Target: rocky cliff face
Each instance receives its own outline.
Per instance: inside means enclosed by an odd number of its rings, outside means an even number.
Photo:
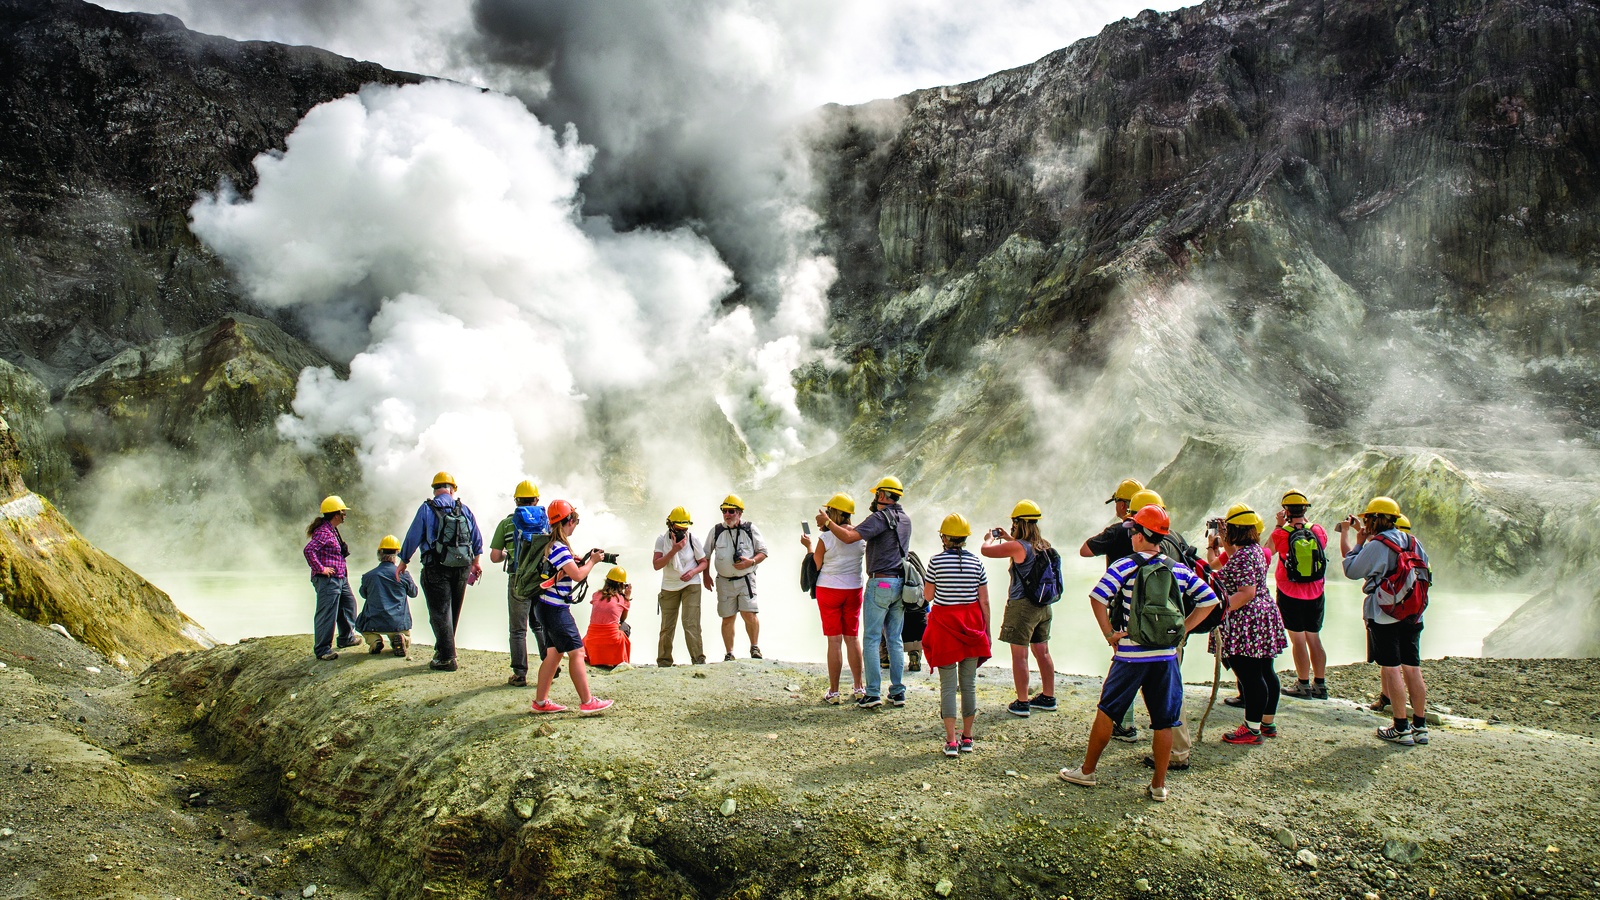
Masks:
[[[211,325],[229,313],[249,310],[219,264],[189,233],[186,212],[201,191],[214,191],[225,178],[246,189],[254,182],[250,161],[258,154],[278,147],[308,109],[371,82],[404,83],[421,79],[311,48],[231,41],[190,32],[174,17],[116,13],[74,0],[5,0],[0,3],[0,147],[0,354],[58,389],[78,373],[133,345]]]
[[[846,422],[848,448],[943,491],[952,480],[987,482],[995,507],[1017,495],[1049,494],[1069,509],[1117,478],[1173,466],[1160,481],[1179,496],[1178,516],[1190,524],[1237,498],[1270,510],[1289,483],[1319,495],[1324,516],[1337,517],[1383,489],[1418,511],[1419,531],[1474,578],[1544,577],[1587,538],[1565,527],[1570,513],[1597,500],[1594,390],[1600,370],[1589,310],[1600,291],[1591,266],[1600,246],[1600,109],[1592,78],[1600,12],[1592,3],[1520,1],[1211,3],[1167,14],[1145,13],[1023,68],[882,103],[824,112],[816,143],[825,218],[842,273],[832,297],[838,358],[801,379],[814,411]],[[1186,433],[1221,452],[1183,448]]]

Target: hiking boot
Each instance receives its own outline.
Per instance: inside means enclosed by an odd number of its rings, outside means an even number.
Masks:
[[[922,650],[912,650],[908,652],[908,670],[912,672],[922,672]]]
[[[458,667],[457,663],[454,659],[448,660],[433,659],[429,663],[429,667],[434,670],[452,672],[456,671]]]
[[[1367,707],[1370,711],[1381,712],[1389,708],[1391,704],[1387,696],[1380,694],[1376,700]]]
[[[958,757],[960,754],[959,742],[952,741],[944,744],[943,754],[947,757]]]
[[[1329,699],[1328,685],[1324,684],[1314,684],[1311,689],[1311,698],[1318,700],[1325,700]]]
[[[378,637],[368,651],[372,655],[377,655],[382,653],[384,649],[384,640],[380,637]]]
[[[823,697],[823,702],[832,705],[840,705],[842,696],[840,691],[827,691]]]
[[[1147,785],[1147,797],[1154,802],[1163,803],[1167,801],[1169,794],[1166,786]]]
[[[896,707],[903,707],[905,704],[905,693],[903,692],[891,692],[888,698],[889,705]]]
[[[1241,709],[1245,707],[1245,702],[1242,696],[1233,696],[1224,698],[1223,702],[1226,706]]]
[[[1419,726],[1413,725],[1412,729],[1413,741],[1414,745],[1427,745],[1429,742],[1429,731],[1426,725]]]
[[[590,700],[580,705],[579,709],[580,713],[587,714],[595,714],[603,711],[611,707],[615,701],[608,699],[603,699],[592,696]]]
[[[1029,708],[1035,711],[1048,712],[1057,710],[1056,698],[1052,695],[1041,694],[1035,696],[1028,701]]]
[[[1096,785],[1096,777],[1094,773],[1084,773],[1080,767],[1066,768],[1061,769],[1058,774],[1061,779],[1077,785],[1091,787]]]
[[[1403,746],[1412,746],[1416,743],[1413,729],[1407,728],[1403,730],[1390,726],[1377,728],[1376,735],[1382,740]]]
[[[727,651],[723,659],[724,662],[731,662],[735,660],[734,654],[730,651]]]
[[[1024,718],[1029,718],[1031,708],[1028,701],[1020,700],[1015,700],[1007,706],[1007,712],[1013,715]]]
[[[883,700],[877,695],[872,695],[868,694],[863,696],[855,703],[859,709],[869,709],[878,707],[883,705]]]
[[[341,650],[359,645],[364,641],[358,636],[353,636],[338,641],[337,646]]]
[[[758,646],[752,645],[751,648],[750,653],[751,659],[760,660],[764,658],[760,649]]]
[[[330,650],[318,655],[317,659],[325,661],[331,661],[336,660],[340,657],[338,653]]]
[[[397,643],[394,644],[392,651],[394,656],[408,659],[409,639],[406,635],[400,635]]]
[[[1281,694],[1284,696],[1302,699],[1311,699],[1313,696],[1312,689],[1309,683],[1297,681],[1292,687],[1281,689]]]
[[[658,668],[673,668],[676,664],[670,659],[664,661],[658,659],[656,664]]]
[[[965,753],[971,753],[974,749],[974,741],[971,736],[963,735],[959,739],[960,752]]]
[[[1112,737],[1121,741],[1133,743],[1139,741],[1139,729],[1135,726],[1123,726],[1114,724],[1112,731]]]
[[[566,711],[566,707],[548,700],[542,701],[536,699],[530,702],[530,711],[533,713],[557,713]]]
[[[1261,732],[1251,730],[1248,726],[1240,725],[1233,731],[1223,735],[1221,739],[1224,743],[1235,745],[1260,746],[1265,742]]]
[[[1191,764],[1188,759],[1180,760],[1169,757],[1168,772],[1189,770]],[[1153,757],[1148,755],[1143,758],[1142,763],[1146,768],[1155,769],[1155,761]]]
[[[1275,724],[1269,723],[1262,723],[1260,730],[1260,734],[1265,738],[1276,738],[1278,735],[1278,730]]]
[[[529,684],[525,676],[526,675],[513,674],[507,679],[507,684],[511,686],[521,687],[525,687]]]

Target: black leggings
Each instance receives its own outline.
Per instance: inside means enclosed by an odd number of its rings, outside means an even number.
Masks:
[[[1247,722],[1260,723],[1264,716],[1276,715],[1280,689],[1278,678],[1274,668],[1274,659],[1234,656],[1226,661],[1237,677],[1245,703],[1245,718]]]

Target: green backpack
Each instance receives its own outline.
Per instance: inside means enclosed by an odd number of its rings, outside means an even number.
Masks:
[[[1138,564],[1134,574],[1129,616],[1125,627],[1131,640],[1143,647],[1151,649],[1165,649],[1179,646],[1185,635],[1184,625],[1185,615],[1182,593],[1172,570],[1163,556],[1158,555]]]
[[[540,584],[554,574],[548,558],[548,550],[552,535],[545,534],[517,535],[514,545],[513,557],[521,562],[509,576],[512,594],[519,602],[537,599],[542,591]]]

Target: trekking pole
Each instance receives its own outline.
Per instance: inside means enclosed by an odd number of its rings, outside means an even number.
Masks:
[[[1197,746],[1202,742],[1205,726],[1218,694],[1221,668],[1221,658],[1223,647],[1223,638],[1222,633],[1226,627],[1226,613],[1224,613],[1224,621],[1214,629],[1216,650],[1214,657],[1214,670],[1210,696],[1207,706],[1198,726],[1193,743]]]

